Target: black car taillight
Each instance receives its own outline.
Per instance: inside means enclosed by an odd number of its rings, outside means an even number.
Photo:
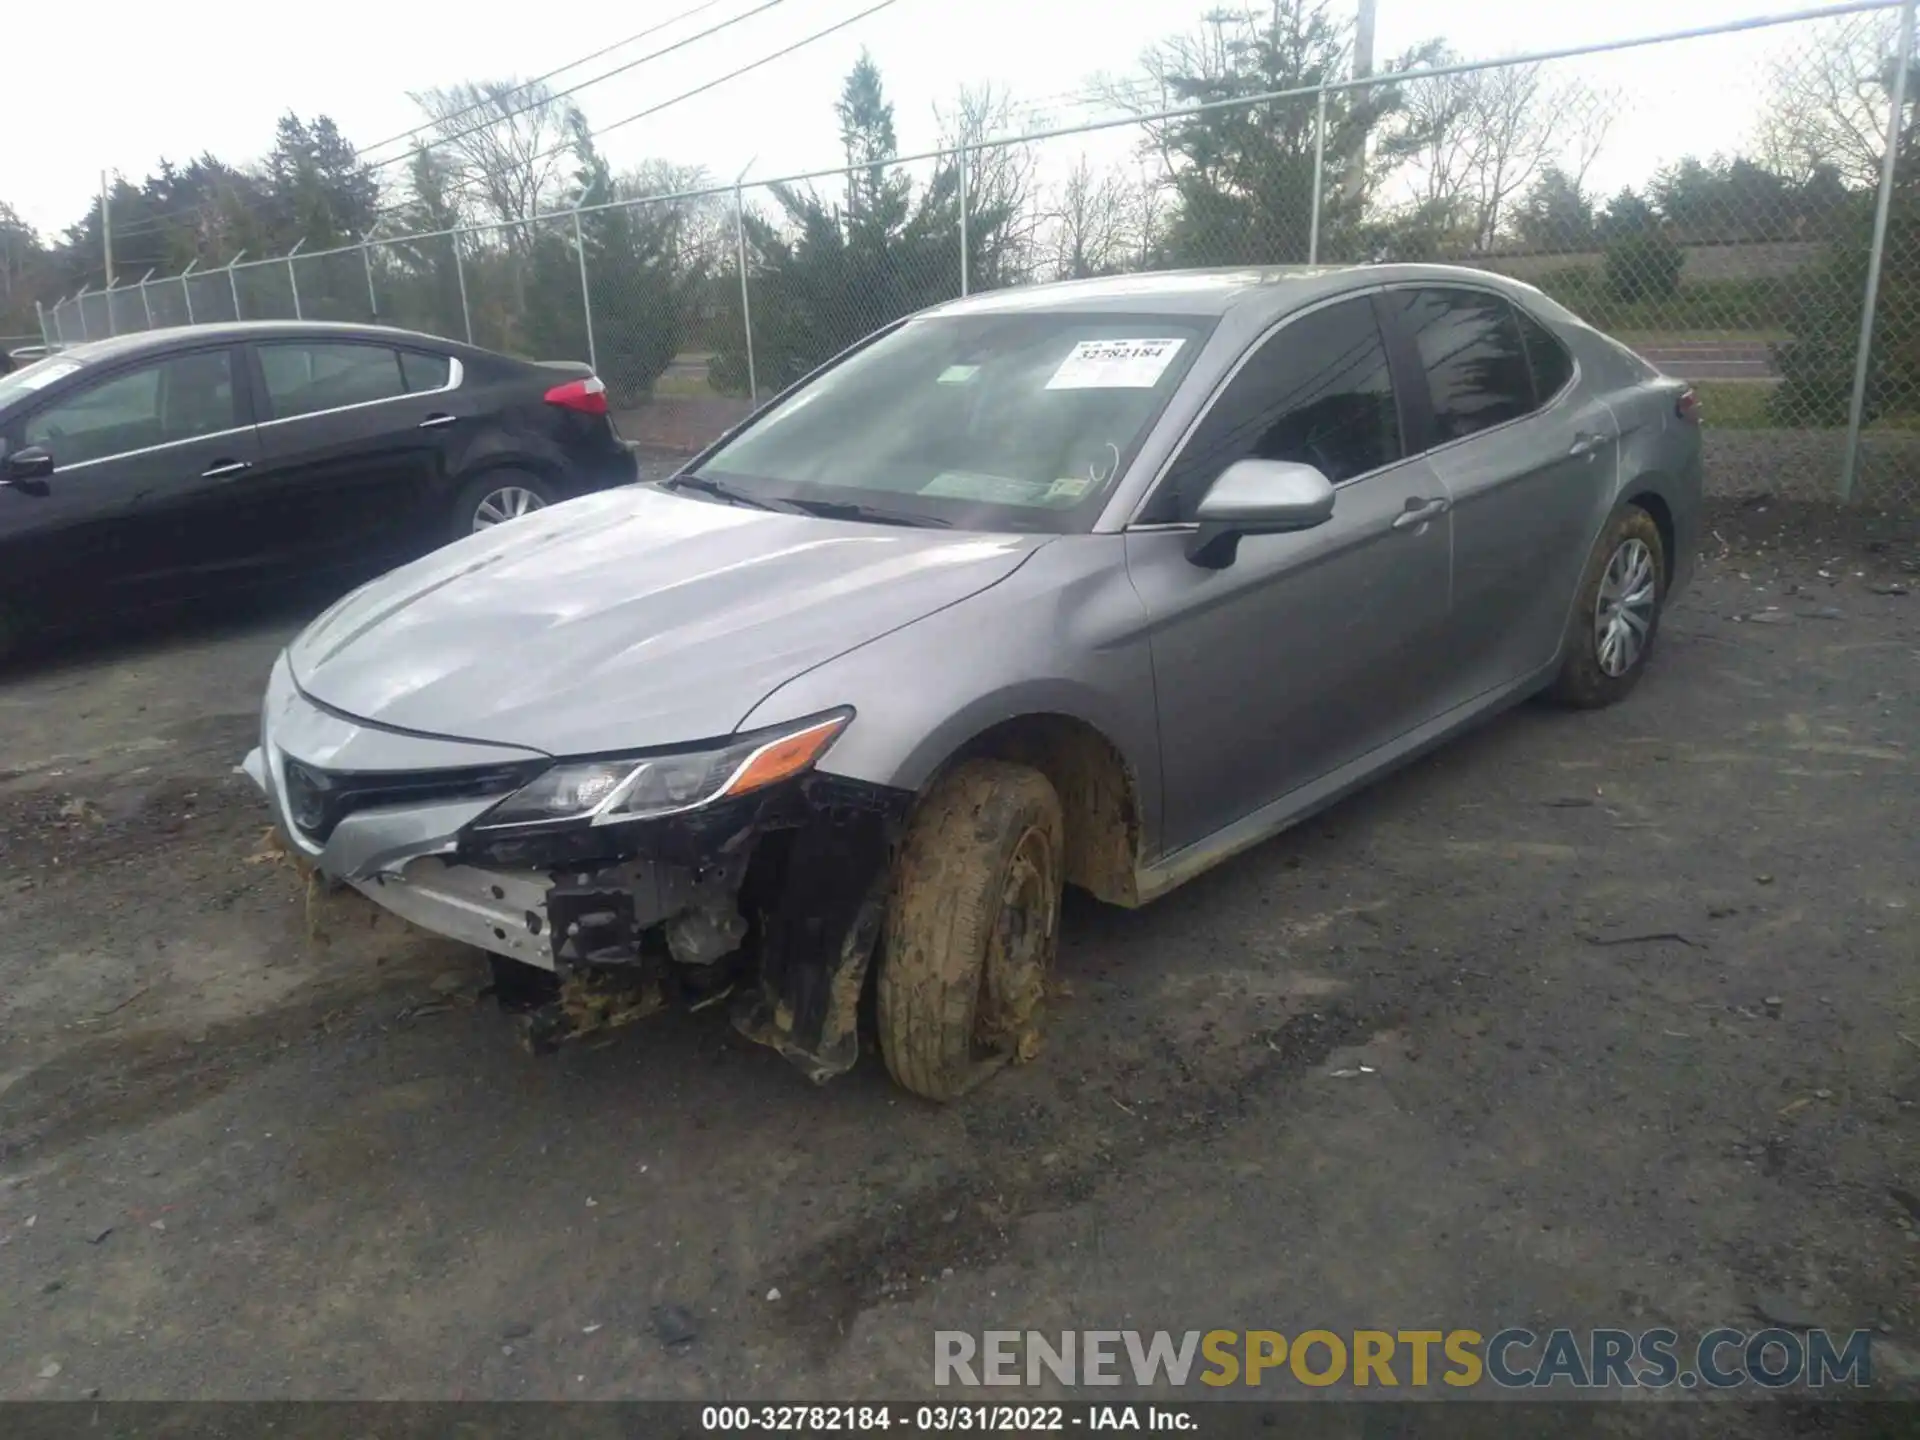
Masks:
[[[596,376],[589,376],[583,379],[567,382],[553,387],[546,392],[544,398],[547,403],[584,414],[603,416],[609,412],[604,383]]]
[[[1695,389],[1689,387],[1681,393],[1676,402],[1676,414],[1680,420],[1691,423],[1698,423],[1700,418],[1700,401]]]

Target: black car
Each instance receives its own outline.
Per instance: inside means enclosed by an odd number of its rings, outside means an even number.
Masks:
[[[175,328],[72,346],[0,377],[0,656],[38,629],[236,588],[273,586],[310,573],[371,573],[556,500],[634,480],[638,467],[608,415],[604,386],[583,363],[524,361],[430,336],[376,326],[261,322]]]

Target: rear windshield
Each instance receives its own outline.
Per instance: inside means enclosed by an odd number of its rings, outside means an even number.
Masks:
[[[0,376],[0,408],[21,397],[39,390],[83,368],[80,361],[61,356],[48,356],[11,373]]]
[[[1188,369],[1214,323],[1210,317],[1056,313],[930,317],[908,321],[800,388],[699,466],[698,474],[769,501],[821,501],[859,505],[903,519],[970,529],[1064,531],[1086,529]]]

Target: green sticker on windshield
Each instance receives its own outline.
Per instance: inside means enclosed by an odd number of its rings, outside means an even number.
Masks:
[[[938,384],[966,384],[971,382],[980,371],[980,365],[964,365],[956,364],[949,367],[938,376]]]
[[[1046,494],[1046,501],[1073,500],[1083,496],[1094,482],[1090,477],[1061,477],[1053,481]]]

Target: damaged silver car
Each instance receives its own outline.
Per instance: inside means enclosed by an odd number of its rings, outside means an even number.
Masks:
[[[1528,286],[1451,267],[1379,267],[1160,274],[988,293],[891,325],[794,386],[667,480],[580,498],[475,534],[355,592],[314,622],[274,665],[250,771],[288,844],[318,874],[427,929],[488,950],[503,978],[545,972],[526,1019],[538,1045],[665,1007],[729,1002],[736,1026],[821,1080],[851,1067],[870,1028],[889,1071],[911,1092],[945,1100],[1039,1046],[1065,883],[1122,907],[1144,903],[1483,718],[1542,690],[1584,707],[1622,698],[1649,664],[1664,603],[1687,579],[1699,520],[1700,439],[1694,395]]]

